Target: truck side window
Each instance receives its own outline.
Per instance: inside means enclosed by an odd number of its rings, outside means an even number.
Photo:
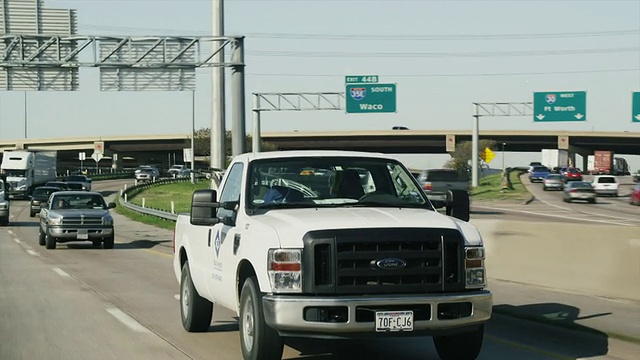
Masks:
[[[229,172],[228,178],[221,193],[219,202],[227,202],[240,201],[240,196],[242,188],[242,177],[244,165],[241,163],[237,163],[232,166]],[[218,211],[218,216],[222,218],[223,217],[234,217],[234,211],[221,208]]]

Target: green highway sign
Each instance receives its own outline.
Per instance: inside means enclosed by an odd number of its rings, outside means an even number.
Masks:
[[[345,77],[345,82],[346,84],[355,83],[378,83],[379,77],[376,75],[350,75]]]
[[[636,122],[640,123],[640,92],[634,92],[632,96],[632,122]]]
[[[346,113],[392,113],[396,112],[396,84],[348,84],[345,91],[346,109]]]
[[[557,122],[580,121],[586,121],[586,91],[579,91],[577,92],[538,92],[534,93],[533,110],[534,122]]]

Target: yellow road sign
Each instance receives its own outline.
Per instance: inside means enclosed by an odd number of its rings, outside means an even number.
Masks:
[[[486,163],[490,163],[495,157],[495,153],[489,149],[487,146],[482,153],[482,158]]]

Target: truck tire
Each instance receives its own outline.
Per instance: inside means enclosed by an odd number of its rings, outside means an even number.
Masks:
[[[484,331],[484,325],[482,325],[475,331],[452,335],[438,336],[433,336],[433,341],[438,354],[442,360],[475,360],[478,356],[482,347]]]
[[[56,244],[57,246],[56,239],[48,234],[45,234],[45,245],[46,249],[56,249]]]
[[[457,218],[463,221],[468,222],[470,218],[470,197],[468,191],[457,191],[453,190],[455,191],[451,191],[451,197],[452,199],[450,203],[447,207],[447,215]]]
[[[188,261],[186,261],[182,268],[182,273],[180,285],[180,300],[181,318],[184,329],[189,332],[203,332],[208,331],[211,323],[213,311],[213,304],[209,301],[199,295],[193,284],[190,273]]]
[[[0,218],[0,225],[3,226],[8,226],[10,222],[9,221],[9,217],[7,216],[8,217],[4,217]]]
[[[283,340],[275,330],[267,325],[265,321],[262,305],[262,295],[259,291],[258,283],[255,277],[250,277],[245,280],[241,292],[240,303],[239,330],[243,359],[248,360],[278,360],[282,358],[284,344]]]
[[[46,244],[45,239],[45,233],[43,232],[41,227],[39,227],[39,233],[38,242],[40,246],[44,246]]]
[[[103,248],[106,249],[113,249],[115,244],[114,235],[108,237],[103,240]]]

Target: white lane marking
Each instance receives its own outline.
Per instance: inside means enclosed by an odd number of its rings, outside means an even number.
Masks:
[[[574,217],[561,215],[555,215],[546,213],[542,213],[530,211],[518,210],[505,208],[495,207],[477,206],[476,204],[475,208],[482,208],[492,210],[500,210],[504,211],[535,215],[562,219],[566,219],[587,222],[595,222],[609,224],[627,226],[634,226],[634,225],[626,223],[612,221],[602,220],[587,218]]]
[[[33,256],[38,256],[40,255],[36,252],[32,250],[27,250],[27,254],[28,253]]]
[[[8,233],[13,235],[14,234],[12,230],[8,230]]]
[[[19,244],[22,242],[18,239],[16,238],[15,238],[14,237],[14,241]]]
[[[594,213],[580,209],[565,207],[558,205],[552,203],[543,199],[538,198],[536,199],[540,201],[549,206],[556,207],[556,208],[572,212],[575,212],[583,214],[588,215],[599,217],[609,218],[617,220],[629,221],[636,222],[640,220],[636,219],[609,215],[605,215],[600,213]],[[611,224],[616,224],[618,223],[610,222]],[[599,221],[602,222],[604,221]]]
[[[52,267],[53,271],[57,273],[59,275],[63,277],[70,277],[70,275],[61,269],[56,267]]]
[[[143,326],[137,321],[125,313],[121,310],[117,308],[109,308],[105,310],[118,320],[128,327],[134,331],[144,333],[148,333],[150,332],[147,328]]]
[[[180,299],[180,294],[176,294],[175,293],[174,298],[179,301]]]

